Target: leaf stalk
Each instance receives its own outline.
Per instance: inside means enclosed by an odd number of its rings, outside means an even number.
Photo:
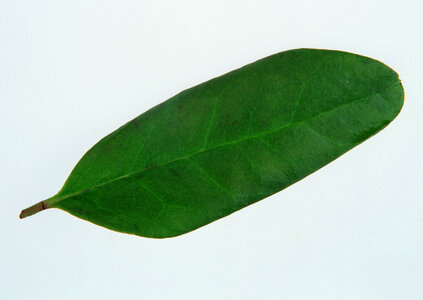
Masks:
[[[38,203],[23,210],[21,212],[19,216],[20,219],[22,219],[37,213],[47,208],[44,202],[45,201],[42,201]]]

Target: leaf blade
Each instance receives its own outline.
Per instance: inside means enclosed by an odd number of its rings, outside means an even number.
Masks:
[[[276,54],[185,91],[136,118],[100,141],[80,160],[59,194],[45,204],[49,207],[57,207],[79,217],[114,230],[150,237],[172,237],[188,232],[229,214],[281,190],[319,169],[385,127],[399,112],[402,106],[403,89],[396,73],[381,63],[361,56],[337,51],[306,49],[297,49]]]

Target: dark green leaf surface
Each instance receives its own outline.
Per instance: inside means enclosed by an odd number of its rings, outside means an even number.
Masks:
[[[403,105],[403,89],[397,74],[387,66],[373,59],[345,52],[313,49],[297,49],[276,54],[184,91],[141,115],[104,138],[85,154],[74,169],[59,193],[53,197],[23,211],[22,218],[44,208],[60,208],[76,216],[113,230],[142,236],[159,238],[176,236],[193,230],[225,216],[281,190],[319,169],[379,131],[394,119]]]

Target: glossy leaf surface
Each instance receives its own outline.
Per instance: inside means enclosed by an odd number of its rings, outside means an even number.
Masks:
[[[281,190],[319,169],[381,130],[397,116],[403,104],[403,89],[397,74],[387,66],[373,59],[345,52],[313,49],[297,49],[276,54],[182,92],[129,122],[100,141],[82,157],[57,195],[38,204],[38,210],[53,207],[62,209],[76,216],[116,231],[157,238],[176,236],[193,230],[225,216]],[[23,217],[32,214],[27,210]]]

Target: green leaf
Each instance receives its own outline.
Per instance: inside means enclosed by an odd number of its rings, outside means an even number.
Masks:
[[[184,91],[132,120],[101,140],[82,157],[58,194],[23,211],[22,218],[46,208],[60,208],[78,217],[113,230],[148,237],[161,238],[181,235],[214,221],[280,191],[322,167],[384,128],[397,116],[403,104],[403,88],[397,74],[387,66],[373,59],[345,52],[313,49],[297,49],[276,54]]]

